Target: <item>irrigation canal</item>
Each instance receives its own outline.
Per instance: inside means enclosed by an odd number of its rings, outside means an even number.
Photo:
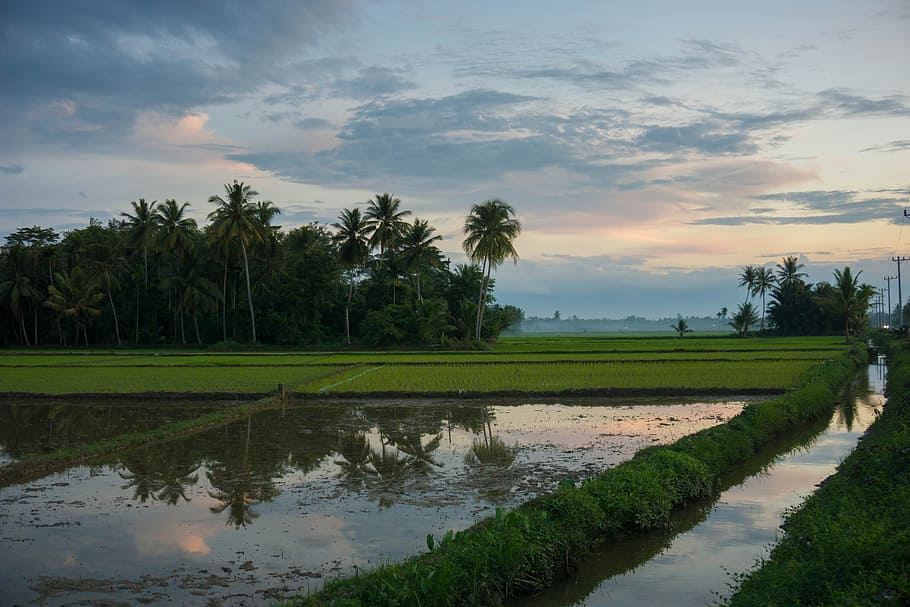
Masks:
[[[539,595],[516,602],[512,607],[546,607],[583,606],[587,607],[672,605],[676,607],[702,607],[715,604],[730,593],[736,575],[750,570],[778,537],[784,513],[799,504],[853,449],[884,403],[885,366],[881,358],[879,364],[870,366],[867,374],[850,387],[830,420],[780,439],[726,479],[726,488],[717,499],[693,504],[676,514],[671,530],[657,532],[603,548],[582,563],[573,577]]]

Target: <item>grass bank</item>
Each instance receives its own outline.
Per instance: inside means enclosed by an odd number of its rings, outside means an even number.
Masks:
[[[883,412],[870,428],[856,449],[802,506],[788,514],[784,525],[785,535],[756,570],[740,579],[740,587],[726,604],[736,607],[783,605],[910,605],[910,343],[895,343],[889,352],[888,399]]]
[[[866,351],[859,345],[843,355],[810,369],[800,388],[774,400],[753,404],[727,423],[684,438],[669,446],[642,450],[634,458],[579,485],[564,483],[557,491],[528,502],[512,511],[497,510],[496,516],[459,533],[427,538],[428,552],[400,563],[388,564],[356,576],[329,582],[321,592],[290,603],[309,606],[429,605],[497,605],[505,598],[532,593],[569,573],[574,562],[599,543],[667,525],[672,509],[690,500],[714,494],[724,474],[754,455],[760,447],[781,434],[833,412],[835,394],[866,362]]]

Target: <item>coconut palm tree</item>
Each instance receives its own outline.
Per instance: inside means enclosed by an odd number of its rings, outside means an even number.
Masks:
[[[856,329],[864,321],[870,301],[874,293],[874,288],[869,285],[859,283],[859,277],[862,271],[852,274],[850,267],[846,265],[843,270],[835,269],[834,274],[835,282],[830,304],[834,311],[844,318],[845,338],[849,340],[851,333],[851,326]]]
[[[351,344],[349,314],[356,276],[360,269],[366,261],[369,255],[368,235],[372,229],[358,208],[343,210],[339,217],[339,222],[332,224],[337,231],[335,239],[338,244],[339,261],[349,274],[349,287],[345,310],[346,343]]]
[[[173,309],[175,314],[174,332],[176,337],[177,325],[179,324],[183,343],[186,343],[183,319],[181,292],[179,288],[179,278],[181,270],[181,262],[193,249],[197,226],[196,221],[186,216],[186,208],[190,206],[188,202],[178,205],[175,199],[167,199],[156,211],[156,221],[158,228],[159,245],[161,250],[172,252],[175,260],[175,268],[167,282],[175,289],[175,304]]]
[[[758,322],[758,316],[751,301],[740,304],[737,312],[732,317],[730,325],[741,336],[746,335],[751,327]]]
[[[262,233],[260,218],[260,209],[251,201],[259,194],[252,187],[234,179],[233,184],[224,184],[225,197],[214,195],[209,198],[209,202],[220,205],[207,218],[213,222],[212,230],[216,239],[228,245],[236,242],[240,244],[243,260],[251,322],[252,342],[257,342],[255,316],[251,290],[248,251],[251,245],[262,240]]]
[[[59,273],[55,274],[55,284],[49,286],[49,298],[45,304],[60,315],[73,319],[76,327],[76,336],[75,345],[78,345],[80,330],[84,337],[86,346],[88,346],[87,323],[90,318],[98,318],[102,313],[96,306],[105,296],[98,291],[94,280],[83,268],[76,266],[69,274]]]
[[[783,286],[788,286],[794,282],[807,276],[806,273],[799,271],[804,268],[804,264],[798,263],[798,258],[794,256],[788,256],[783,259],[781,263],[776,264],[777,270],[778,282]]]
[[[464,230],[466,237],[463,243],[464,249],[471,261],[481,264],[484,277],[480,289],[475,330],[476,339],[480,339],[487,286],[492,268],[499,267],[506,258],[511,258],[517,263],[519,257],[512,241],[521,234],[521,223],[514,217],[515,211],[511,205],[499,199],[492,199],[473,206],[465,221]]]
[[[132,200],[133,214],[123,212],[119,214],[127,219],[126,224],[129,229],[129,242],[131,247],[141,248],[143,254],[144,276],[145,287],[148,288],[148,248],[154,242],[157,225],[157,217],[154,211],[157,201],[147,203],[144,198],[139,198],[138,202]]]
[[[125,264],[125,259],[118,257],[114,258],[107,258],[94,262],[95,268],[95,278],[97,285],[101,287],[107,295],[112,309],[115,331],[115,335],[118,346],[122,344],[120,334],[118,317],[116,307],[112,295],[112,291],[120,288],[119,276],[123,269]]]
[[[423,301],[421,290],[420,275],[421,265],[426,264],[439,266],[441,263],[439,251],[433,243],[442,240],[442,236],[435,233],[435,228],[429,225],[427,220],[415,219],[413,223],[409,225],[402,238],[402,256],[407,267],[414,267],[416,275],[417,301]]]
[[[746,288],[746,294],[744,302],[748,302],[750,296],[752,296],[754,289],[756,280],[757,270],[755,266],[749,265],[744,266],[739,278],[738,286]]]
[[[754,279],[751,292],[753,296],[760,295],[762,303],[761,318],[761,330],[764,330],[764,326],[766,310],[766,293],[772,289],[775,285],[775,278],[774,273],[771,268],[763,267],[756,267],[755,272]]]
[[[408,210],[399,210],[400,200],[391,193],[378,194],[372,199],[368,201],[368,207],[364,213],[364,217],[371,230],[371,234],[369,242],[370,247],[374,249],[378,246],[381,258],[389,250],[398,244],[408,226],[407,222],[402,219],[412,213]]]
[[[31,279],[17,269],[11,278],[0,284],[0,304],[9,309],[14,318],[20,324],[24,345],[30,346],[28,335],[24,319],[24,305],[26,300],[37,302],[40,298],[40,293],[32,286]]]

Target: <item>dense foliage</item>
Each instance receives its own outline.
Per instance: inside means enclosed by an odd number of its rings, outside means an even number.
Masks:
[[[834,283],[820,282],[814,285],[805,281],[806,274],[797,257],[789,256],[776,265],[775,269],[753,266],[745,266],[740,275],[739,286],[746,288],[746,301],[740,305],[730,324],[738,334],[744,335],[757,326],[762,330],[769,329],[779,335],[819,335],[843,332],[847,338],[869,325],[869,311],[875,291],[872,286],[859,282],[860,271],[854,275],[849,267],[834,272]],[[761,301],[760,315],[749,298],[759,297]]]
[[[492,281],[482,267],[470,264],[452,267],[436,245],[441,238],[426,220],[405,221],[398,199],[389,194],[376,195],[362,215],[357,208],[342,211],[334,228],[314,223],[285,231],[272,224],[281,212],[270,202],[260,200],[248,184],[225,184],[223,194],[210,196],[209,225],[199,226],[188,214],[189,203],[133,201],[130,210],[105,224],[93,218],[87,226],[58,234],[52,229],[35,226],[20,229],[7,236],[0,252],[0,344],[81,346],[91,344],[132,345],[263,343],[288,347],[339,342],[344,336],[371,346],[460,343],[493,338],[523,315],[518,308],[494,304]]]

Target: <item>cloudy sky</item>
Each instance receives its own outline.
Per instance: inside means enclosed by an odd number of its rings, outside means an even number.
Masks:
[[[282,226],[335,221],[340,211],[388,191],[444,234],[443,248],[455,262],[463,262],[461,225],[471,205],[496,196],[512,202],[525,229],[516,244],[522,260],[497,272],[497,298],[544,317],[559,309],[564,317],[711,315],[742,300],[735,278],[743,264],[773,264],[786,255],[800,255],[813,280],[829,280],[832,268],[849,264],[876,287],[897,270],[890,257],[910,254],[910,233],[901,214],[910,204],[910,3],[905,0],[762,2],[515,2],[356,0],[288,0],[284,2],[73,0],[4,3],[0,34],[0,235],[33,224],[65,230],[116,216],[138,198],[187,201],[200,221],[211,209],[206,199],[236,178],[247,182],[282,209]]]

